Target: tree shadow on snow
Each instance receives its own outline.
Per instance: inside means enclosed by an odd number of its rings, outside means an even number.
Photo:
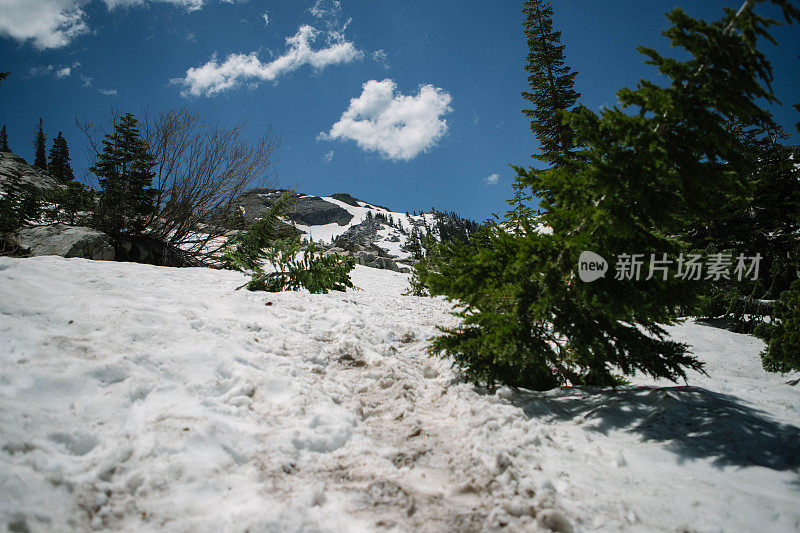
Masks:
[[[624,430],[641,435],[645,440],[664,443],[683,460],[711,458],[716,466],[760,466],[781,471],[794,469],[800,466],[800,428],[770,419],[767,413],[744,405],[735,397],[690,386],[657,387],[627,386],[613,389],[587,387],[577,388],[562,388],[540,393],[518,393],[512,401],[524,410],[527,417],[563,421],[572,420],[582,422],[585,427],[605,434],[613,430]]]

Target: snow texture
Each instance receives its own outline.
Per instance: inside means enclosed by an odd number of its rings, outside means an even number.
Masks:
[[[562,388],[541,394],[502,388],[492,394],[464,383],[445,361],[426,356],[427,339],[454,321],[444,300],[404,296],[408,275],[357,266],[352,278],[360,290],[322,295],[233,291],[245,281],[240,273],[46,257],[25,259],[0,259],[0,531],[57,531],[103,529],[147,531],[538,531],[797,531],[800,526],[800,429],[800,391],[761,369],[758,354],[764,345],[751,337],[694,322],[673,329],[674,338],[690,343],[707,366],[708,376],[693,374],[687,387],[643,380],[619,389]]]

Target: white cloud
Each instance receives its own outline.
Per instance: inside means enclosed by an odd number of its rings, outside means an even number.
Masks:
[[[98,92],[104,95],[110,96],[118,94],[116,93],[118,92],[114,89],[99,89]]]
[[[372,60],[382,65],[387,70],[390,68],[387,61],[388,57],[387,53],[382,49],[372,52],[371,56]]]
[[[84,75],[80,75],[80,78],[84,87],[92,87],[94,81],[94,77]]]
[[[236,87],[239,83],[247,80],[253,81],[272,81],[305,65],[320,70],[330,65],[350,62],[363,58],[363,52],[357,49],[353,43],[344,39],[341,35],[326,47],[316,50],[312,50],[312,44],[321,32],[310,26],[302,25],[295,35],[286,39],[287,49],[284,54],[269,62],[262,64],[255,51],[248,54],[231,54],[221,63],[214,57],[204,65],[188,69],[184,78],[172,79],[173,83],[184,85],[183,96],[209,96]]]
[[[70,66],[56,65],[50,64],[46,66],[36,67],[30,67],[29,74],[33,76],[47,76],[51,75],[58,78],[64,78],[70,76],[73,70],[82,64],[79,62],[75,62]]]
[[[269,16],[268,12],[266,12],[262,14],[266,26],[270,25],[269,24]]]
[[[310,14],[316,18],[335,17],[339,15],[342,10],[340,1],[336,0],[315,0],[314,4],[308,10]]]
[[[58,48],[66,46],[76,38],[90,31],[83,8],[91,0],[0,0],[0,37],[7,37],[23,43],[29,42],[35,47],[41,49]],[[109,10],[120,7],[138,6],[158,2],[170,4],[192,11],[201,9],[209,0],[102,0]],[[247,0],[218,0],[224,3]]]
[[[40,67],[33,67],[29,69],[29,74],[32,76],[45,76],[51,74],[55,66],[51,65]]]
[[[375,151],[392,160],[409,160],[435,146],[439,139],[446,134],[448,128],[446,120],[442,116],[452,111],[450,93],[430,85],[421,86],[416,96],[408,96],[397,92],[396,83],[389,78],[382,81],[370,80],[363,84],[363,91],[359,97],[351,99],[349,107],[327,133],[320,133],[318,138],[328,140],[353,140],[364,150]]]
[[[334,152],[335,151],[331,150],[323,156],[323,157],[326,162],[331,162],[334,157]]]
[[[500,175],[496,173],[490,175],[483,180],[485,185],[490,186],[496,185],[498,184],[500,179]]]
[[[202,9],[207,2],[207,0],[103,0],[109,10],[121,7],[128,7],[145,5],[149,3],[153,3],[158,2],[170,4],[186,9],[188,11],[194,11]],[[225,3],[234,3],[234,0],[220,0]]]
[[[1,0],[0,5],[0,36],[8,37],[21,42],[29,42],[38,49],[56,48],[65,46],[75,38],[90,31],[85,20],[85,12],[81,9],[87,0]]]

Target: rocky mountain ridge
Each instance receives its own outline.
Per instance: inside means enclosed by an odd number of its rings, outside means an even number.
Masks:
[[[445,239],[454,226],[466,234],[477,226],[474,222],[465,220],[451,213],[443,213],[433,210],[423,213],[395,212],[386,207],[370,203],[346,193],[338,193],[323,197],[285,189],[256,188],[248,191],[240,196],[235,204],[242,216],[241,221],[233,230],[243,230],[259,218],[281,197],[289,197],[289,207],[282,219],[284,225],[278,233],[282,236],[299,235],[314,242],[327,253],[353,256],[362,265],[405,272],[420,256],[419,242],[425,235],[437,240]],[[96,259],[108,259],[108,235],[99,241],[95,230],[75,231],[69,226],[47,224],[21,230],[14,240],[35,255],[74,255]],[[66,186],[12,152],[0,152],[0,195],[9,180],[17,176],[23,184],[29,184],[44,192],[61,189]],[[120,249],[115,259],[135,260],[147,257],[148,253],[131,254],[127,249]],[[100,250],[83,256],[81,250]],[[71,250],[65,254],[57,253],[62,250]]]

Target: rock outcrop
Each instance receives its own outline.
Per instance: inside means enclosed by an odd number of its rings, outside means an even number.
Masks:
[[[14,175],[18,175],[23,184],[30,184],[42,191],[47,191],[65,188],[65,185],[37,167],[27,164],[23,158],[11,152],[6,152],[0,151],[0,190],[5,190],[5,185]]]
[[[270,206],[284,194],[290,194],[290,206],[284,218],[305,225],[323,225],[335,223],[341,226],[347,225],[353,217],[349,212],[338,205],[327,201],[319,197],[299,194],[277,189],[254,189],[241,195],[237,202],[244,211],[245,220],[249,223],[253,221],[268,210]]]
[[[35,256],[48,255],[56,255],[66,257],[79,257],[97,260],[114,260],[116,255],[114,247],[109,236],[100,231],[85,227],[60,224],[55,225],[30,227],[19,230],[16,236],[16,241],[20,247],[28,250],[30,254]]]
[[[410,272],[409,268],[398,265],[385,251],[374,244],[370,243],[365,245],[357,242],[350,241],[343,237],[339,237],[325,252],[325,255],[332,254],[355,257],[357,264],[374,268],[390,270],[397,272]]]

